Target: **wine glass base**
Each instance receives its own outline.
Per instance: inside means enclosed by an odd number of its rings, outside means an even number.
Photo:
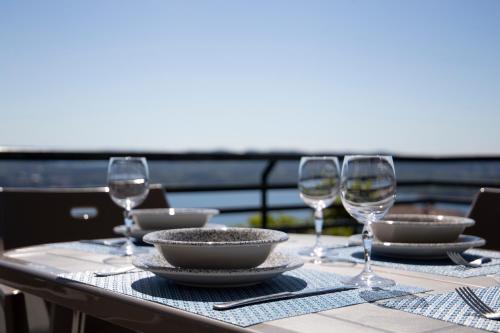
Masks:
[[[297,253],[302,256],[309,257],[306,261],[316,264],[329,263],[337,261],[334,257],[338,255],[338,254],[334,252],[334,248],[322,247],[312,247],[308,248],[304,248]]]
[[[379,288],[390,287],[395,285],[395,281],[393,280],[381,277],[372,272],[362,272],[356,276],[347,278],[341,280],[343,284],[352,285],[361,288],[367,288],[365,287],[374,288]]]
[[[120,248],[114,249],[108,253],[117,256],[115,257],[108,258],[104,260],[105,263],[113,265],[122,265],[131,264],[134,256],[140,254],[147,253],[152,249],[150,248],[136,246],[132,244],[130,245],[126,244]]]
[[[338,255],[337,253],[333,251],[336,248],[332,247],[333,248],[327,247],[321,247],[317,248],[313,247],[307,247],[309,248],[304,248],[299,251],[298,254],[302,256],[315,257],[313,258],[324,257],[329,256],[329,257]]]

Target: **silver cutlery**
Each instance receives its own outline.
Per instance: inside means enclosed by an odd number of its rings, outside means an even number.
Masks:
[[[87,240],[82,240],[78,241],[81,243],[92,244],[107,246],[114,247],[120,247],[127,242],[123,239],[105,240],[94,239],[91,239]]]
[[[454,263],[458,265],[472,268],[476,268],[487,262],[491,261],[491,259],[490,258],[482,257],[469,262],[469,261],[464,258],[460,253],[456,252],[447,252],[448,258],[454,262]]]
[[[141,270],[133,266],[127,266],[111,271],[106,271],[94,272],[94,276],[99,277],[104,277],[122,274],[136,271],[138,272]]]
[[[356,286],[346,285],[342,286],[330,287],[319,288],[307,290],[298,291],[294,292],[282,292],[274,294],[267,295],[232,301],[214,304],[213,307],[214,310],[226,310],[246,305],[256,304],[270,301],[287,299],[292,298],[336,292],[349,290],[358,288]]]
[[[500,320],[500,311],[495,311],[481,300],[473,291],[470,287],[460,287],[455,290],[462,299],[463,299],[466,304],[476,312],[482,316],[488,319],[495,320]]]

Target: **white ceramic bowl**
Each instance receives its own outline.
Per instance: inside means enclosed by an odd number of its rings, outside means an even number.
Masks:
[[[376,238],[383,242],[414,243],[443,243],[456,241],[465,228],[474,225],[475,221],[469,218],[453,216],[433,215],[409,214],[396,214],[389,215],[383,220],[372,224],[373,232]]]
[[[213,209],[185,208],[159,208],[157,209],[136,209],[131,211],[131,216],[140,229],[147,230],[158,230],[182,228],[198,228],[202,227],[215,215],[219,214],[219,210]]]
[[[178,229],[158,231],[147,234],[143,237],[143,241],[154,245],[160,254],[173,266],[185,268],[219,268],[230,269],[255,267],[263,263],[277,244],[288,240],[288,235],[284,232],[266,229],[250,228],[229,228],[225,230],[204,228],[191,228],[189,229]]]

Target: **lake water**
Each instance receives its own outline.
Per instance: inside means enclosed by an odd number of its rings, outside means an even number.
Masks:
[[[232,192],[216,192],[208,193],[204,192],[198,193],[166,193],[171,206],[175,207],[198,208],[231,208],[247,206],[260,207],[260,193],[257,191],[236,191]],[[303,204],[296,190],[271,190],[268,195],[268,202],[269,206],[276,205],[280,205]],[[247,224],[250,217],[260,212],[253,212],[251,213],[234,213],[215,216],[211,222],[229,225],[238,225]],[[301,218],[308,218],[311,214],[310,209],[303,209],[301,210],[294,210],[282,212],[275,212],[272,214],[283,214],[292,215]]]
[[[234,191],[236,192],[190,193],[166,193],[171,206],[175,207],[190,208],[230,208],[246,206],[252,206],[259,207],[260,203],[260,193],[257,191]],[[270,190],[268,196],[268,205],[282,205],[303,204],[300,198],[297,190]],[[234,213],[215,216],[210,222],[228,225],[246,225],[250,217],[261,213],[257,212],[251,213]],[[306,209],[297,210],[278,211],[270,213],[275,215],[284,214],[294,216],[301,219],[312,218],[312,209]],[[468,209],[469,205],[441,204],[437,204],[435,208],[446,210],[453,210],[465,215]],[[404,197],[404,193],[400,194]]]
[[[259,161],[152,161],[149,163],[151,179],[151,183],[163,184],[167,190],[167,195],[172,207],[197,207],[226,208],[246,206],[260,207],[260,195],[258,191],[176,193],[168,193],[169,186],[241,185],[258,184],[262,171],[266,166],[265,162]],[[106,182],[107,161],[28,161],[2,160],[0,164],[0,187],[79,187],[104,186]],[[398,180],[405,180],[430,182],[437,180],[482,182],[489,184],[500,181],[500,161],[479,161],[472,160],[456,162],[414,162],[410,161],[396,162],[395,167]],[[398,186],[398,199],[413,199],[425,196],[459,196],[469,200],[479,188],[435,186]],[[297,176],[298,161],[280,161],[269,177],[269,183],[295,183]],[[296,189],[287,190],[270,190],[268,197],[270,206],[284,204],[302,204]],[[258,214],[254,213],[216,215],[212,222],[229,225],[246,224],[251,216]],[[272,213],[291,215],[307,219],[312,213],[310,209]],[[446,209],[457,209],[464,213],[468,210],[466,205],[438,205]]]

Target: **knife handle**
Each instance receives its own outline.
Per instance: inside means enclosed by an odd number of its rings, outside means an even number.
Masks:
[[[282,292],[274,294],[261,296],[240,300],[218,303],[214,304],[213,307],[214,310],[226,310],[234,308],[245,305],[255,304],[264,302],[277,299],[284,299],[292,297],[296,294],[292,292]]]

